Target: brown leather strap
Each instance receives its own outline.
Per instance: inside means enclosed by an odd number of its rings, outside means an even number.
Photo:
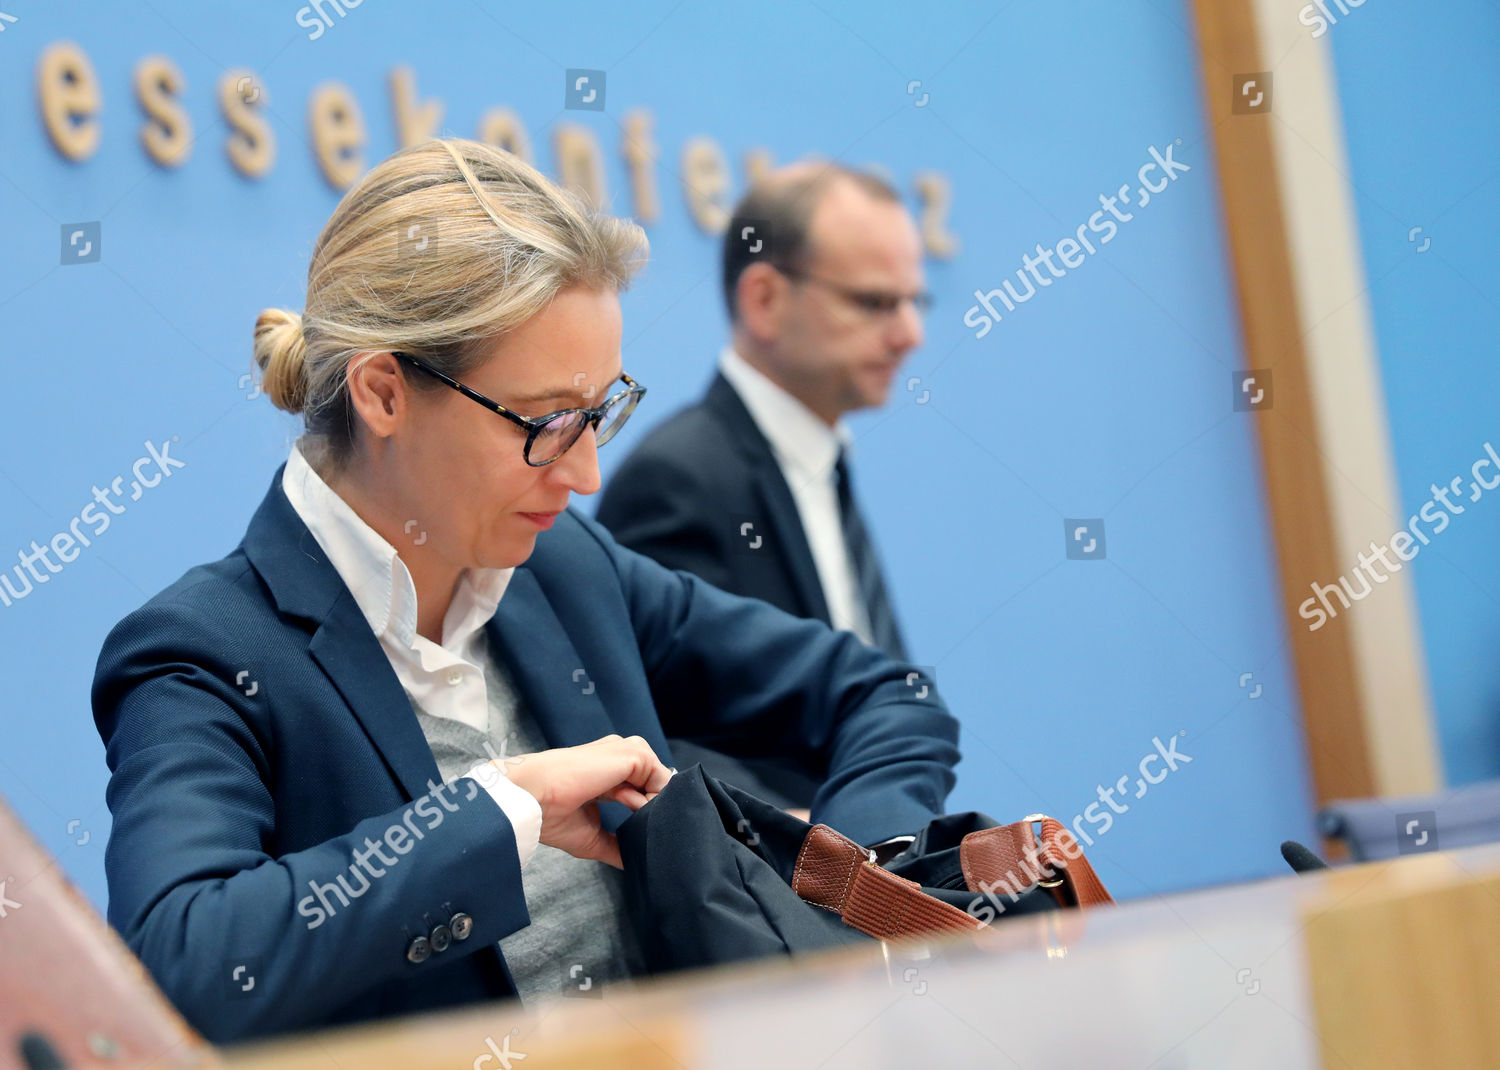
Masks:
[[[872,864],[869,852],[823,824],[810,829],[796,863],[791,887],[803,900],[839,914],[848,925],[881,940],[923,937],[943,932],[976,932],[981,926],[980,921],[961,910],[924,893],[918,885]]]
[[[1057,820],[1042,814],[1022,821],[978,831],[964,836],[960,846],[960,864],[970,891],[989,893],[1002,892],[1013,897],[1039,883],[1063,906],[1093,906],[1114,902],[1071,833]],[[1033,821],[1041,822],[1042,836],[1039,844],[1032,830]]]

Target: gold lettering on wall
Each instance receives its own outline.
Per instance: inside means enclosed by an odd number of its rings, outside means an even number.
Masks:
[[[217,95],[220,109],[231,132],[225,142],[225,151],[233,167],[241,174],[250,179],[261,179],[270,171],[275,162],[276,144],[274,133],[262,110],[268,104],[268,93],[256,75],[248,69],[239,68],[226,71],[217,84]]]
[[[661,216],[655,169],[658,156],[658,149],[652,136],[653,116],[647,109],[637,108],[626,113],[622,120],[623,134],[621,149],[632,191],[632,200],[635,219],[642,224],[654,224]]]
[[[399,147],[406,148],[428,138],[435,136],[444,112],[444,104],[435,98],[421,103],[417,100],[415,77],[408,67],[400,66],[391,71],[389,78],[395,128]]]
[[[493,108],[484,113],[480,121],[478,129],[478,140],[505,149],[528,163],[532,162],[530,141],[524,122],[510,108]]]
[[[956,255],[960,247],[959,239],[946,229],[948,213],[951,202],[951,186],[946,176],[937,172],[920,172],[913,180],[920,204],[920,228],[925,249],[928,255],[938,259],[951,259]]]
[[[327,83],[315,89],[310,99],[309,122],[316,159],[326,180],[336,190],[346,190],[364,170],[363,149],[366,137],[362,116],[356,99],[347,87],[339,83]]]
[[[746,177],[746,187],[750,186],[759,181],[772,171],[774,164],[774,157],[770,151],[763,148],[752,148],[744,153],[742,158]]]
[[[184,88],[184,81],[180,71],[168,57],[158,55],[144,58],[136,68],[134,80],[137,99],[148,120],[141,128],[142,143],[148,156],[161,167],[177,167],[191,155],[192,123],[177,94]]]
[[[61,157],[78,163],[96,154],[102,138],[100,83],[88,55],[72,40],[52,42],[39,54],[35,71],[38,106],[48,136]],[[154,163],[167,169],[181,166],[191,157],[194,128],[184,75],[171,57],[154,53],[138,61],[130,84],[145,120],[139,128],[143,150]],[[357,98],[345,84],[330,81],[315,88],[308,97],[308,135],[316,165],[335,192],[348,189],[366,169],[367,130]],[[215,97],[228,133],[223,147],[232,167],[247,179],[260,180],[274,168],[278,149],[265,86],[252,70],[226,69],[215,85]],[[722,148],[713,137],[700,135],[682,145],[679,168],[688,212],[696,228],[713,236],[723,233],[732,211],[731,171]],[[621,115],[619,151],[624,164],[633,219],[648,227],[660,221],[662,212],[659,168],[662,150],[655,138],[655,113],[639,106]],[[554,129],[554,179],[602,210],[609,210],[605,158],[597,133],[586,127],[563,123]],[[440,98],[421,99],[414,70],[405,64],[392,67],[387,79],[398,150],[439,135],[446,105]],[[948,229],[952,197],[950,180],[944,173],[928,171],[914,175],[918,224],[926,256],[949,260],[961,250],[960,239]],[[496,106],[482,112],[475,137],[534,164],[532,143],[524,120],[510,107]],[[746,149],[740,158],[746,190],[775,170],[773,152],[759,146]],[[889,170],[874,163],[868,169],[889,178]]]
[[[97,114],[101,104],[99,87],[92,66],[85,53],[74,42],[64,41],[48,46],[39,57],[37,67],[37,91],[44,124],[55,147],[67,159],[77,162],[88,158],[97,150],[101,135]]]
[[[554,134],[554,150],[559,184],[580,193],[596,207],[603,208],[605,204],[605,187],[601,152],[597,138],[592,130],[573,124],[564,124],[557,127]]]
[[[724,202],[729,184],[729,172],[722,150],[712,138],[701,136],[689,140],[684,147],[682,155],[682,173],[686,198],[691,217],[701,230],[710,234],[720,234],[727,227],[731,212]]]

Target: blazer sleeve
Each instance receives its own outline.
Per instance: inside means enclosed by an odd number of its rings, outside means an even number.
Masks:
[[[614,559],[658,715],[668,736],[727,732],[755,738],[779,753],[793,752],[825,760],[828,774],[811,807],[813,820],[829,824],[856,841],[868,844],[914,831],[942,813],[958,760],[958,723],[934,688],[911,683],[914,666],[895,660],[849,633],[791,615],[761,600],[726,593],[689,573],[667,569],[652,559],[615,544],[597,525],[589,525]]]
[[[720,496],[703,484],[692,469],[637,451],[612,476],[602,496],[596,517],[621,545],[649,557],[669,568],[689,571],[720,588],[729,589],[734,581],[728,562],[731,553],[722,524],[716,524],[707,507]]]
[[[235,681],[236,650],[220,618],[180,601],[148,605],[120,622],[104,644],[93,688],[94,711],[112,775],[106,792],[114,823],[106,851],[110,922],[189,1021],[215,1043],[310,1026],[384,981],[414,978],[489,945],[529,923],[514,836],[500,808],[474,779],[462,778],[409,804],[358,822],[346,832],[302,849],[273,855],[275,739]],[[418,965],[406,961],[406,944],[449,901],[474,918],[472,938]],[[334,913],[325,912],[311,889],[335,886],[340,876],[355,896],[343,908],[334,892],[324,894]],[[379,853],[397,862],[387,868],[370,847],[384,841]]]

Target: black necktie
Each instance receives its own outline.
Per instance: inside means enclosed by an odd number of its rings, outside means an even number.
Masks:
[[[845,450],[841,447],[835,467],[838,497],[845,544],[860,594],[869,618],[874,644],[896,658],[905,660],[907,655],[895,618],[876,553],[855,500]]]

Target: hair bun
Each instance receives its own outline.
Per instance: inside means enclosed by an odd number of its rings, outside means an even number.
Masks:
[[[253,354],[255,362],[262,370],[261,389],[275,406],[291,413],[301,413],[306,399],[307,385],[305,363],[306,343],[302,330],[302,317],[297,313],[281,309],[264,309],[258,317],[255,328]]]

